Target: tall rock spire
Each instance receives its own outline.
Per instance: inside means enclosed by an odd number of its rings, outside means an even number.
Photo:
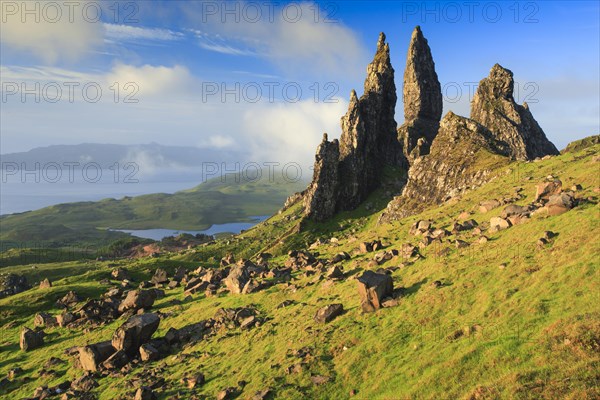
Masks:
[[[390,61],[390,50],[384,33],[380,33],[376,51],[373,61],[367,66],[367,76],[364,83],[364,93],[358,100],[355,91],[352,92],[348,113],[341,119],[342,133],[340,140],[340,176],[341,182],[337,210],[350,210],[355,208],[375,189],[379,186],[384,165],[402,165],[402,152],[397,137],[396,130],[397,124],[394,118],[395,108],[397,99],[393,68]]]
[[[403,144],[404,152],[409,162],[420,156],[428,153],[430,145],[437,134],[443,106],[441,88],[435,69],[435,66],[428,43],[418,25],[412,33],[408,51],[403,86],[403,96],[405,121],[398,131],[399,138]]]
[[[522,106],[516,103],[513,97],[514,83],[512,72],[497,64],[491,70],[489,76],[481,80],[471,106],[471,119],[475,120],[490,130],[498,140],[505,142],[509,147],[510,156],[515,159],[524,160],[529,160],[550,154],[555,155],[559,153],[555,146],[548,140],[545,134],[532,115],[526,103]]]
[[[342,133],[339,142],[339,163],[333,161],[337,146],[337,142],[328,142],[325,137],[317,151],[313,181],[306,192],[304,202],[306,215],[315,220],[326,220],[338,211],[355,209],[374,190],[379,187],[384,168],[388,165],[401,166],[405,164],[401,146],[397,138],[397,124],[394,118],[395,108],[397,99],[393,68],[390,61],[390,51],[385,35],[381,32],[374,58],[367,68],[367,76],[364,83],[364,94],[359,98],[353,89],[351,93],[348,110],[341,120]]]

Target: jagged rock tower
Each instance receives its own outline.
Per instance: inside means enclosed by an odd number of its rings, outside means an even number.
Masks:
[[[522,160],[529,160],[547,155],[556,155],[560,153],[549,140],[530,112],[526,102],[522,106],[516,103],[513,97],[514,84],[513,73],[496,63],[491,70],[489,76],[480,81],[478,88],[471,105],[471,119],[480,123],[491,131],[497,139],[506,142],[510,148],[510,156],[515,159]]]
[[[403,97],[405,122],[398,130],[398,137],[403,145],[404,153],[410,164],[420,156],[428,154],[431,145],[438,132],[443,106],[441,87],[435,70],[435,66],[429,45],[418,25],[412,33],[408,51],[403,86]]]
[[[513,159],[528,160],[558,153],[557,149],[547,138],[529,111],[527,104],[519,105],[513,99],[514,80],[512,72],[496,64],[492,69],[489,76],[481,81],[472,104],[471,119],[449,113],[440,121],[443,106],[441,89],[428,43],[417,25],[412,34],[407,57],[403,91],[405,122],[396,132],[394,111],[397,100],[393,69],[390,62],[389,47],[385,40],[385,34],[381,33],[374,59],[368,67],[363,94],[360,99],[352,90],[348,112],[342,119],[342,134],[339,141],[328,142],[326,134],[317,150],[313,180],[303,195],[306,216],[317,221],[326,220],[339,211],[354,209],[375,189],[380,186],[383,169],[388,165],[401,166],[408,170],[408,180],[401,195],[391,201],[379,221],[389,221],[413,214],[432,204],[439,203],[490,181],[493,170]]]
[[[364,93],[359,99],[354,89],[351,93],[349,108],[345,116],[341,118],[342,133],[339,141],[329,142],[325,136],[317,151],[313,180],[304,197],[305,213],[309,218],[320,221],[327,219],[338,211],[355,209],[374,190],[379,187],[383,170],[386,165],[401,166],[406,164],[400,143],[397,138],[397,125],[394,115],[397,98],[394,77],[394,70],[391,65],[389,45],[385,41],[385,34],[381,33],[378,42],[375,56],[367,69],[367,77],[364,84]]]

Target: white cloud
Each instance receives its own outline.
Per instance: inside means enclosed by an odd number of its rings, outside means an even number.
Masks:
[[[276,5],[271,17],[267,7],[263,6],[261,18],[256,21],[243,16],[237,21],[232,17],[223,19],[221,14],[207,16],[203,4],[195,2],[184,2],[182,6],[194,26],[200,26],[204,29],[200,34],[199,46],[212,51],[236,55],[245,55],[254,54],[264,57],[286,72],[307,74],[306,72],[341,75],[355,79],[364,73],[364,68],[368,59],[367,54],[354,32],[338,21],[330,22],[325,21],[326,14],[322,9],[319,18],[315,17],[315,10],[319,6],[314,3],[292,3],[301,10],[302,17],[295,21],[293,16],[296,10],[289,11],[286,18],[280,4]],[[249,2],[237,2],[240,10],[244,10]],[[260,4],[252,2],[254,8]]]
[[[230,136],[226,135],[214,135],[209,137],[205,140],[201,140],[198,144],[198,147],[203,148],[207,148],[205,147],[212,148],[221,149],[233,146],[236,142],[234,138]]]
[[[135,66],[120,63],[115,65],[108,72],[85,72],[70,70],[54,67],[41,67],[0,66],[1,80],[5,85],[10,82],[16,82],[20,87],[23,83],[27,89],[33,88],[36,83],[40,86],[42,94],[44,85],[56,82],[64,93],[60,100],[69,101],[68,92],[69,88],[65,83],[74,82],[79,85],[73,90],[73,101],[80,101],[86,100],[80,94],[85,84],[96,83],[104,91],[101,100],[114,101],[115,82],[123,93],[119,94],[122,101],[124,96],[135,92],[134,98],[139,100],[153,97],[166,98],[172,98],[193,93],[197,88],[197,81],[186,67],[178,65],[172,67],[147,65]],[[18,94],[7,95],[7,99],[21,100]],[[124,87],[130,83],[134,83],[132,87]]]
[[[259,110],[246,111],[243,118],[243,137],[251,144],[254,155],[257,159],[283,162],[292,161],[305,165],[313,165],[316,146],[321,142],[323,133],[327,132],[330,140],[334,138],[339,138],[341,132],[340,119],[346,112],[348,104],[345,100],[335,97],[336,103],[316,103],[311,100],[304,100],[297,103],[287,103],[261,104]]]
[[[146,65],[139,67],[122,64],[117,64],[104,79],[109,84],[117,82],[123,85],[129,82],[135,83],[139,88],[140,97],[158,95],[168,97],[184,94],[193,88],[195,80],[186,67],[178,65],[171,67]]]
[[[103,28],[101,22],[94,22],[93,17],[85,19],[82,10],[87,0],[82,3],[78,2],[75,8],[70,8],[63,2],[53,2],[50,8],[46,2],[37,1],[15,2],[2,2],[2,26],[0,40],[1,46],[31,54],[47,63],[53,64],[60,60],[74,61],[80,58],[90,49],[102,45]],[[25,10],[32,10],[33,14],[25,14]],[[89,14],[93,16],[93,9]]]
[[[245,48],[235,47],[232,45],[219,34],[212,34],[198,30],[191,29],[187,30],[194,35],[197,41],[198,46],[204,49],[222,54],[242,56],[249,56],[256,55],[256,52]]]
[[[167,29],[151,28],[146,28],[128,25],[106,23],[103,24],[105,31],[105,36],[108,40],[119,41],[136,41],[140,40],[157,41],[173,41],[183,38],[183,34],[179,32],[175,32]]]

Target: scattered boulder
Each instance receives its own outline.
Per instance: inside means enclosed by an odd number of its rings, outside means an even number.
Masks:
[[[299,269],[314,265],[318,261],[313,254],[307,251],[290,251],[288,254],[289,258],[285,263],[285,267],[287,267],[295,269]]]
[[[48,289],[52,287],[52,285],[51,281],[47,278],[46,278],[40,282],[39,288],[42,289]]]
[[[562,182],[559,180],[552,180],[554,181],[540,183],[536,187],[536,191],[535,200],[536,202],[541,201],[549,201],[550,196],[562,193]]]
[[[568,211],[575,206],[575,199],[571,193],[563,192],[563,193],[552,195],[548,198],[548,201],[545,206],[548,212],[548,215],[554,216],[555,215],[559,215]]]
[[[322,385],[328,382],[329,382],[330,378],[326,376],[318,375],[314,375],[316,376],[311,376],[311,381],[316,385]]]
[[[182,267],[178,267],[175,271],[173,278],[174,281],[181,282],[187,276],[188,272],[186,268]]]
[[[26,290],[30,289],[30,285],[29,285],[25,276],[10,273],[5,275],[0,273],[0,298],[14,295],[22,292]]]
[[[372,312],[380,308],[384,298],[392,296],[393,292],[393,279],[388,275],[375,273],[371,271],[365,271],[362,276],[358,278],[358,289],[361,300],[361,307],[364,312]]]
[[[504,219],[506,219],[512,216],[522,216],[529,215],[530,211],[528,207],[524,206],[520,206],[513,204],[506,206],[503,210],[500,217]]]
[[[130,318],[115,331],[112,340],[112,346],[117,350],[123,350],[129,355],[135,355],[138,351],[139,347],[150,340],[152,335],[157,329],[160,323],[160,319],[157,314],[153,313],[137,315]]]
[[[488,200],[484,201],[479,204],[479,211],[482,213],[486,213],[500,206],[501,205],[500,201],[499,201],[495,199],[491,199],[493,200]]]
[[[269,398],[272,394],[273,393],[271,389],[267,388],[256,392],[252,397],[251,400],[265,400]]]
[[[315,315],[314,318],[315,321],[321,323],[327,323],[331,321],[343,312],[343,304],[332,304],[327,306],[320,308]]]
[[[125,366],[130,360],[126,352],[122,350],[119,350],[114,353],[107,359],[101,364],[102,369],[111,370],[119,369]]]
[[[151,388],[146,386],[141,386],[143,387],[138,388],[135,394],[134,399],[135,400],[157,400],[158,398],[157,396]]]
[[[9,370],[7,375],[8,379],[13,380],[19,376],[23,373],[23,369],[19,367],[17,367]]]
[[[249,329],[256,324],[257,320],[255,316],[252,315],[242,320],[240,324],[240,329],[244,330]]]
[[[95,388],[99,386],[99,385],[96,381],[91,374],[87,373],[82,376],[71,383],[71,388],[74,390],[84,392],[89,392]]]
[[[67,294],[57,301],[58,306],[67,308],[74,305],[82,300],[80,298],[74,291],[69,291]]]
[[[186,385],[186,387],[190,389],[194,389],[196,387],[205,383],[205,378],[204,374],[200,373],[197,373],[189,377],[185,377],[181,380],[184,385]]]
[[[333,266],[327,271],[326,276],[329,279],[337,280],[342,279],[344,278],[344,274],[342,270],[337,266]]]
[[[401,250],[401,254],[404,259],[408,259],[418,255],[418,249],[417,247],[406,243],[402,245]]]
[[[370,252],[375,251],[382,248],[383,247],[381,241],[377,240],[369,242],[361,242],[359,245],[359,252],[363,254],[366,253]]]
[[[152,344],[148,343],[145,343],[141,345],[139,349],[140,355],[141,360],[146,362],[153,361],[154,361],[160,358],[160,353]]]
[[[246,266],[242,265],[236,265],[232,267],[229,274],[223,281],[230,292],[234,294],[241,294],[246,284],[250,279],[250,275]]]
[[[53,327],[58,325],[57,319],[48,313],[43,312],[41,313],[37,313],[34,318],[34,326],[37,327]]]
[[[79,354],[79,362],[82,369],[93,372],[99,371],[101,364],[116,352],[110,341],[107,341],[80,347],[78,348]]]
[[[166,271],[160,268],[157,268],[151,280],[151,282],[157,285],[164,284],[168,282],[169,280],[168,275]]]
[[[126,280],[130,280],[130,276],[128,270],[124,268],[118,267],[120,268],[113,269],[111,273],[111,277],[116,280],[120,280],[121,281]]]
[[[508,220],[498,217],[494,217],[490,219],[490,229],[489,227],[490,232],[495,232],[507,229],[511,226],[511,224]]]
[[[235,263],[236,262],[234,257],[233,254],[229,253],[226,256],[221,259],[220,264],[221,267],[225,267]]]
[[[29,351],[40,347],[44,345],[44,337],[45,335],[43,331],[35,331],[23,326],[20,337],[20,346],[21,350],[25,351]]]
[[[158,294],[153,290],[143,290],[139,289],[137,290],[133,290],[128,292],[126,298],[122,301],[118,307],[118,312],[123,312],[129,310],[133,310],[146,309],[151,308],[157,298],[156,294]]]
[[[261,289],[262,287],[263,286],[254,279],[250,279],[244,286],[242,290],[242,294],[248,294],[253,293]]]
[[[235,398],[239,393],[239,392],[238,388],[234,387],[228,387],[218,392],[217,397],[216,395],[217,400],[227,400]]]
[[[339,252],[341,253],[337,253],[330,261],[331,264],[339,263],[339,262],[350,259],[351,258],[349,254],[345,252]]]

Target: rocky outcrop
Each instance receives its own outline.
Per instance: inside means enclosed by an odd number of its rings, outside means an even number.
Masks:
[[[470,189],[480,186],[491,178],[491,171],[503,163],[508,163],[509,147],[504,143],[495,139],[494,135],[477,122],[454,114],[450,111],[441,122],[439,132],[431,147],[430,154],[415,160],[409,172],[409,179],[401,196],[390,202],[380,220],[388,221],[408,216],[423,210],[428,205],[437,204],[456,196]]]
[[[337,194],[339,179],[338,175],[339,157],[339,143],[336,139],[329,143],[327,134],[324,134],[323,140],[317,149],[316,159],[314,166],[313,179],[307,190],[305,198],[305,214],[310,218],[319,221],[325,220],[334,214],[336,209]]]
[[[375,189],[380,185],[383,168],[387,165],[402,165],[402,153],[400,144],[397,139],[397,124],[394,118],[395,108],[397,99],[393,68],[390,61],[390,53],[389,46],[385,41],[385,35],[381,32],[374,59],[367,69],[367,77],[364,84],[364,94],[358,100],[356,92],[352,91],[348,112],[342,119],[342,133],[340,139],[340,187],[336,210],[350,210],[356,208]]]
[[[429,153],[429,149],[438,131],[443,105],[441,87],[435,70],[435,66],[427,40],[425,39],[419,26],[413,31],[408,51],[406,67],[404,74],[403,91],[404,112],[405,122],[398,130],[398,138],[402,142],[404,153],[409,163],[421,156]]]
[[[8,274],[0,274],[0,298],[14,295],[22,292],[29,289],[30,287],[25,276],[10,273]]]
[[[547,138],[545,134],[532,115],[526,102],[521,106],[514,101],[513,94],[514,86],[513,73],[497,64],[491,70],[489,76],[480,81],[471,106],[471,119],[475,120],[490,130],[497,140],[505,142],[509,148],[509,153],[512,158],[520,160],[530,160],[547,155],[555,155],[559,154],[558,150]]]
[[[321,221],[328,219],[338,211],[355,209],[374,190],[379,187],[384,167],[388,165],[401,166],[405,164],[401,145],[397,138],[396,125],[394,114],[397,98],[394,77],[394,70],[391,64],[389,46],[385,41],[385,35],[381,32],[375,56],[367,69],[367,77],[364,84],[364,94],[359,98],[353,89],[348,110],[341,120],[342,133],[339,141],[328,142],[326,135],[317,150],[313,180],[304,196],[305,215],[314,220]]]

